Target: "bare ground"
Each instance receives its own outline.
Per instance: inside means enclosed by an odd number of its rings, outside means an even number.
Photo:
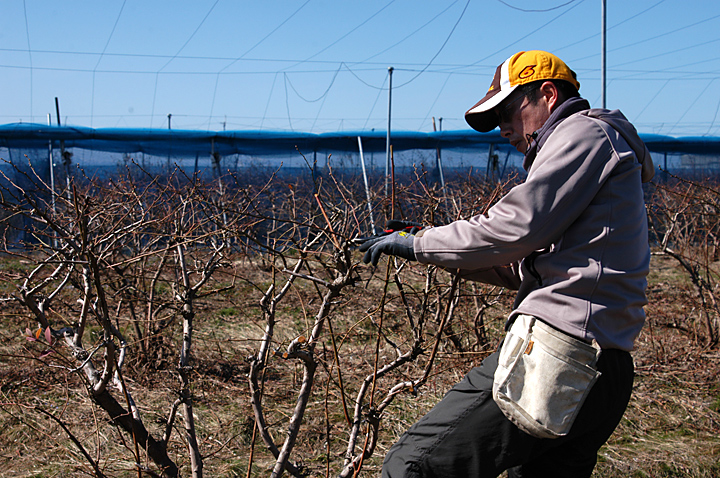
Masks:
[[[720,350],[704,346],[702,323],[697,312],[691,308],[693,291],[670,258],[654,255],[649,290],[648,321],[634,351],[637,376],[632,400],[623,420],[608,444],[602,448],[594,477],[720,477]],[[78,376],[59,366],[52,354],[39,360],[37,344],[24,339],[24,329],[36,327],[20,308],[8,302],[0,304],[0,478],[96,476],[77,446],[68,437],[72,434],[108,477],[137,476],[132,440],[111,425],[102,411],[91,403]],[[207,477],[248,477],[248,464],[252,462],[251,476],[268,476],[274,459],[257,436],[248,397],[246,357],[252,354],[263,331],[257,308],[258,294],[250,288],[204,302],[195,337],[193,388],[196,422]],[[293,457],[312,476],[333,476],[342,462],[348,434],[331,343],[327,341],[318,353],[323,367]],[[477,340],[472,322],[458,321],[453,329],[467,347],[462,353],[449,341],[444,341],[431,380],[415,394],[400,395],[382,416],[380,441],[372,458],[365,462],[361,476],[378,476],[383,454],[399,435],[425,412],[458,380],[492,348],[471,347]],[[371,325],[356,323],[380,289],[374,284],[363,293],[347,297],[332,318],[336,336],[348,338],[340,347],[341,368],[350,408],[360,382],[372,367],[376,333]],[[180,387],[174,370],[176,343],[159,347],[152,361],[128,363],[126,379],[151,433],[162,434],[163,421]],[[264,399],[277,441],[281,440],[300,380],[301,369],[294,363],[276,360],[266,374]],[[307,329],[312,314],[300,300],[288,304],[282,312],[283,321],[277,335],[288,340]],[[496,343],[510,301],[507,297],[485,317],[490,344]],[[168,447],[187,477],[189,473],[183,433],[178,427]],[[400,303],[389,305],[385,326],[393,338],[401,338],[404,331]],[[402,371],[409,376],[417,373],[417,364]],[[378,383],[379,391],[393,382],[389,380]]]

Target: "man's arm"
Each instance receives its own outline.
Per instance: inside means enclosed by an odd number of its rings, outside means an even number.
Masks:
[[[583,212],[594,198],[619,161],[603,129],[592,119],[577,116],[565,120],[551,135],[536,158],[524,183],[515,187],[488,211],[488,217],[478,215],[468,220],[456,221],[448,225],[419,231],[413,244],[418,262],[436,264],[451,269],[477,270],[520,261],[532,252],[544,248],[557,241],[565,231]]]

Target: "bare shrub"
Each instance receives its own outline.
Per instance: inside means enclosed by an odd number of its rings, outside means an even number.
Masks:
[[[271,474],[355,476],[377,464],[377,448],[395,440],[394,432],[381,426],[402,409],[394,401],[402,394],[417,395],[441,370],[481,359],[493,349],[501,322],[486,323],[488,310],[502,317],[510,299],[499,289],[465,282],[442,270],[390,259],[377,269],[360,264],[351,240],[371,231],[364,191],[354,176],[337,177],[331,170],[286,181],[271,173],[261,180],[231,174],[205,182],[177,171],[159,177],[137,169],[104,181],[76,177],[64,191],[53,191],[29,170],[4,179],[0,189],[5,231],[19,232],[24,239],[5,242],[5,255],[25,266],[0,272],[10,288],[1,300],[15,310],[26,331],[24,361],[48,372],[43,379],[70,390],[81,384],[92,413],[70,420],[71,408],[82,406],[82,400],[68,398],[60,412],[45,404],[30,405],[21,393],[2,408],[15,417],[30,409],[37,418],[23,420],[33,426],[41,418],[52,421],[78,451],[76,469],[98,477],[116,469],[154,476],[203,475],[205,465],[235,445],[247,448],[245,473],[264,468]],[[443,197],[421,172],[394,182],[390,199],[379,196],[380,180],[370,194],[380,221],[403,217],[438,224],[485,210],[507,184],[489,184],[469,174]],[[226,434],[227,421],[219,417],[219,403],[243,403],[250,398],[252,419],[235,418],[240,424],[235,436]],[[238,375],[247,374],[247,391],[240,395],[205,395],[213,377],[236,381]],[[224,314],[246,317],[239,333]],[[162,400],[152,399],[144,391],[158,387],[165,391]],[[100,435],[120,445],[113,451],[97,443]],[[96,407],[103,411],[109,422],[92,418]],[[255,450],[259,437],[267,451]]]
[[[674,178],[670,184],[657,184],[649,202],[649,217],[651,228],[657,247],[657,254],[663,254],[673,258],[682,268],[691,282],[696,292],[696,301],[693,307],[693,313],[686,318],[686,323],[676,325],[686,329],[696,341],[710,347],[718,345],[718,337],[720,310],[719,297],[720,286],[720,190],[714,181],[696,181]]]

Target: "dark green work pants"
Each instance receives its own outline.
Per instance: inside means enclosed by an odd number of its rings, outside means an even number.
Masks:
[[[490,356],[478,367],[472,369],[462,381],[452,388],[430,412],[408,430],[386,455],[382,473],[383,478],[474,478],[495,477],[507,469],[511,478],[563,477],[572,478],[590,477],[597,460],[597,452],[610,436],[623,416],[631,394],[634,372],[632,358],[628,352],[617,350],[603,350],[598,362],[598,369],[602,374],[591,390],[569,434],[557,439],[539,439],[522,432],[505,417],[492,399],[492,385],[494,372],[497,366],[497,353]]]

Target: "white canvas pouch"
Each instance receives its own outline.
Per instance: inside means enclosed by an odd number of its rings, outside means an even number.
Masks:
[[[569,431],[592,386],[600,375],[596,367],[601,350],[596,343],[589,344],[556,330],[531,316],[519,315],[511,326],[500,349],[498,364],[494,377],[493,398],[507,418],[528,434],[540,438],[555,438],[566,435]]]

